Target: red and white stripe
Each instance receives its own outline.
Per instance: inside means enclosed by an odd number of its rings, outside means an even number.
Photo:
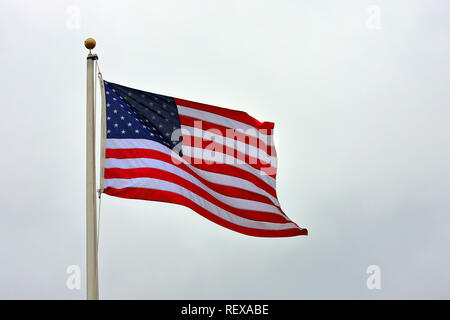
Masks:
[[[276,157],[272,139],[273,123],[266,122],[261,123],[244,112],[221,108],[175,98],[183,134],[182,150],[183,154],[182,159],[169,148],[155,141],[143,139],[106,139],[104,183],[104,193],[120,197],[168,202],[187,206],[206,218],[222,226],[247,235],[266,237],[283,237],[301,235],[307,235],[307,230],[299,227],[287,217],[281,209],[276,194]],[[240,130],[233,139],[226,135],[226,129]],[[195,126],[201,121],[201,130]]]

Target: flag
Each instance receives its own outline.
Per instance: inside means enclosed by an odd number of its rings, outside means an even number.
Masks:
[[[273,140],[273,132],[274,124],[270,122],[260,122],[246,113],[134,89],[113,83],[104,81],[106,108],[106,135],[104,167],[104,193],[117,197],[167,202],[186,206],[207,219],[224,227],[247,235],[263,237],[284,237],[302,235],[307,235],[307,230],[292,222],[281,209],[276,192],[276,156]]]

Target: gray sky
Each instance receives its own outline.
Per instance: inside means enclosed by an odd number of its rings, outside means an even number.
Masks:
[[[100,295],[106,299],[136,298],[251,299],[356,298],[450,298],[450,196],[450,89],[450,26],[448,1],[162,1],[0,1],[0,47],[2,112],[0,117],[2,182],[0,186],[0,298],[83,299],[85,295],[85,68],[87,51],[82,42],[90,35],[97,40],[97,52],[104,79],[139,89],[242,110],[261,120],[275,121],[279,156],[277,190],[282,209],[298,224],[309,229],[310,236],[281,239],[252,238],[227,230],[178,205],[103,197],[100,248]],[[68,290],[66,284],[68,265],[80,265],[83,279],[81,290]],[[378,265],[381,269],[381,290],[367,290],[367,266]]]

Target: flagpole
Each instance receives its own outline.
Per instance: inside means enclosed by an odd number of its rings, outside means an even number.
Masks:
[[[96,43],[94,39],[90,38],[85,40],[85,47],[90,50],[87,59],[87,100],[86,109],[87,113],[86,132],[86,244],[87,300],[98,300],[99,296],[98,287],[98,266],[97,243],[97,227],[96,204],[96,182],[95,159],[95,86],[94,62],[98,59],[97,55],[91,53],[91,49],[95,48]]]

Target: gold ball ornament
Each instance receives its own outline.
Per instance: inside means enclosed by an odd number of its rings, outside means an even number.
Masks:
[[[87,39],[86,39],[84,43],[86,48],[90,50],[95,48],[96,44],[96,42],[93,38],[89,38]]]

